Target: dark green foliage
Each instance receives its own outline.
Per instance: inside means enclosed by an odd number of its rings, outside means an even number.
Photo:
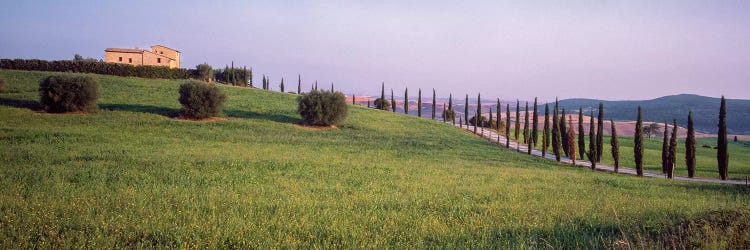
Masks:
[[[7,84],[5,80],[1,76],[0,78],[0,93],[2,93],[6,91],[7,89]]]
[[[719,116],[718,130],[717,151],[718,171],[719,169],[720,178],[725,181],[728,177],[728,143],[727,139],[726,116],[726,99],[722,95]]]
[[[469,119],[469,106],[468,93],[465,98],[465,108],[464,117],[464,121],[468,121]]]
[[[281,92],[283,93],[285,89],[283,76],[281,79],[280,88],[280,92]]]
[[[603,125],[604,119],[604,105],[600,101],[599,105],[597,121],[597,133],[596,142],[597,152],[596,161],[600,163],[603,150],[603,138],[604,134],[603,131],[604,123]]]
[[[317,80],[315,81],[314,90],[318,90],[318,84]]]
[[[537,98],[535,97],[533,106],[532,129],[532,133],[531,137],[533,141],[533,146],[537,146],[538,136],[538,113],[537,102]],[[498,106],[499,104],[499,99],[498,101]]]
[[[566,153],[571,160],[573,165],[575,165],[576,159],[576,147],[575,132],[571,125],[567,129],[567,133],[565,133],[566,135],[567,145],[569,145],[568,150],[570,150]],[[572,124],[572,120],[568,122]],[[573,118],[568,118],[571,119]]]
[[[520,103],[517,99],[516,111],[515,116],[515,125],[514,138],[517,142],[519,139],[519,134],[521,130],[520,125]]]
[[[553,152],[555,155],[556,161],[560,162],[561,158],[561,137],[560,132],[561,134],[559,123],[558,107],[558,103],[557,98],[556,100],[553,112],[552,133],[552,146]]]
[[[455,122],[455,111],[449,108],[447,109],[445,109],[444,111],[443,118],[444,116],[444,121],[451,121]]]
[[[549,133],[550,135],[549,116],[549,103],[545,104],[545,113],[544,120],[543,135],[542,140],[543,138],[542,149],[542,153],[543,157],[546,156],[546,151],[547,153],[550,139]]]
[[[331,85],[331,89],[330,92],[335,92],[334,89],[334,85],[332,81]]]
[[[488,127],[490,126],[490,122],[487,118],[483,116],[479,116],[479,123],[477,123],[477,116],[472,116],[468,122],[468,124],[476,127]]]
[[[94,78],[90,76],[79,74],[60,74],[49,76],[42,80],[39,85],[40,104],[45,111],[52,113],[77,112],[81,111],[86,112],[97,110],[97,100],[99,97],[99,82]]]
[[[348,107],[346,103],[344,94],[340,92],[319,91],[315,90],[297,97],[298,107],[298,112],[302,117],[306,125],[319,126],[328,126],[337,125],[344,121],[348,113]]]
[[[249,70],[248,71],[244,65],[243,68],[243,72],[246,73],[245,78],[246,83],[252,88],[254,87],[253,84],[253,75],[252,68]],[[299,87],[298,89],[298,95],[299,93]]]
[[[418,96],[417,109],[418,117],[422,117],[422,102],[421,98],[422,98],[421,92],[421,88],[419,88],[418,91]]]
[[[301,94],[301,75],[298,74],[298,83],[297,94]]]
[[[585,155],[586,155],[585,146],[585,134],[583,122],[585,121],[583,119],[582,108],[579,108],[578,125],[578,143],[579,155],[582,160]]]
[[[388,111],[391,107],[391,106],[390,102],[386,100],[381,98],[377,98],[374,102],[375,108],[378,109]]]
[[[495,123],[495,121],[493,119],[493,114],[491,106],[489,109],[489,123],[490,123],[489,127],[490,129],[494,129]]]
[[[616,127],[616,126],[613,120],[610,120],[611,126],[611,136],[610,141],[611,149],[611,153],[614,163],[614,171],[615,173],[619,172],[619,144],[617,136]]]
[[[692,111],[690,111],[688,117],[687,133],[687,137],[685,141],[686,151],[685,159],[689,177],[693,179],[695,172],[696,154],[695,156],[696,151],[695,146],[696,142],[695,141],[695,133],[692,115]]]
[[[180,85],[179,92],[180,95],[179,100],[182,106],[181,115],[186,118],[197,119],[202,119],[212,117],[220,116],[224,106],[227,96],[222,89],[215,85],[200,81],[194,80],[189,80]]]
[[[355,105],[356,103],[356,99],[355,95],[352,95],[352,105]]]
[[[478,94],[477,101],[477,107],[476,114],[474,115],[482,116],[481,107],[481,94]],[[474,126],[474,133],[477,133],[477,126]],[[481,120],[484,120],[484,117],[482,117]],[[478,125],[484,127],[482,126],[484,125],[480,124]]]
[[[506,104],[506,127],[505,131],[506,143],[506,148],[509,148],[510,136],[510,111],[509,104]]]
[[[595,126],[594,114],[592,110],[590,120],[589,142],[589,148],[588,157],[591,163],[591,169],[594,170],[596,169],[596,160],[597,154]]]
[[[432,115],[431,113],[432,120],[435,120],[436,116],[436,93],[434,88],[433,90],[432,107]]]
[[[367,108],[371,108],[371,102],[369,99],[367,102]]]
[[[674,171],[676,163],[676,158],[677,136],[677,132],[678,128],[676,120],[676,118],[673,122],[673,128],[670,140],[668,158],[668,165],[667,174],[669,179],[673,178]]]
[[[568,136],[567,130],[568,126],[566,120],[566,111],[567,110],[563,109],[561,114],[559,123],[561,134],[561,142],[563,151],[565,155],[569,157],[570,147],[567,136]]]
[[[669,140],[668,125],[665,121],[664,126],[663,140],[662,147],[661,156],[662,172],[663,174],[667,174],[668,168],[668,160],[669,162],[668,156]]]
[[[643,176],[643,132],[642,115],[641,108],[639,105],[637,113],[637,119],[634,138],[634,159],[636,166],[637,176]]]
[[[197,78],[200,80],[208,82],[213,76],[213,70],[211,66],[207,64],[203,63],[205,64],[200,64],[196,66],[196,70]]]
[[[176,79],[199,78],[197,70],[177,68],[171,68],[164,66],[135,66],[127,64],[115,63],[108,63],[92,60],[73,60],[51,61],[32,59],[0,59],[0,68],[7,69],[45,71],[83,73],[90,73],[130,77]]]
[[[527,144],[530,139],[529,136],[529,119],[528,100],[525,105],[524,126],[523,128],[524,144]]]

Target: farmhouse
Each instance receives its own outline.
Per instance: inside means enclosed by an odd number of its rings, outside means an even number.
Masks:
[[[159,66],[166,66],[170,68],[180,68],[180,51],[160,45],[152,45],[150,51],[137,48],[132,49],[126,48],[109,48],[105,49],[105,62],[112,63],[120,63],[134,65],[138,66],[142,65]]]

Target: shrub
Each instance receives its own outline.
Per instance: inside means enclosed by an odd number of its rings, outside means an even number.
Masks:
[[[307,125],[320,126],[327,126],[336,125],[344,121],[347,115],[348,109],[345,97],[341,92],[334,92],[313,90],[313,91],[298,97],[298,111]]]
[[[200,119],[218,116],[220,115],[227,97],[223,90],[217,86],[205,82],[194,80],[189,80],[180,85],[179,92],[180,94],[179,101],[182,105],[182,117]]]
[[[196,70],[197,78],[203,81],[207,82],[212,78],[213,74],[213,70],[211,66],[207,64],[200,64],[196,66]]]
[[[476,116],[472,116],[469,121],[469,124],[473,125],[471,126],[485,127],[489,127],[490,125],[489,119],[483,116],[479,116],[479,121],[480,119],[479,125],[477,125],[476,118]]]
[[[386,110],[386,111],[391,109],[391,105],[390,101],[382,99],[383,98],[377,98],[374,102],[375,108],[378,109],[382,110]]]
[[[443,114],[445,122],[446,121],[453,121],[455,120],[455,116],[456,114],[454,110],[450,109],[446,109]]]
[[[6,83],[6,82],[1,76],[0,78],[0,93],[1,93],[5,92],[7,88]]]
[[[169,68],[165,66],[139,66],[117,63],[109,63],[87,60],[82,60],[78,61],[72,60],[50,61],[34,59],[0,59],[0,68],[6,69],[23,70],[51,71],[60,72],[89,73],[102,74],[129,77],[153,78],[176,79],[184,79],[197,76],[196,70],[192,70],[177,68]]]
[[[40,102],[43,109],[48,112],[52,113],[73,112],[82,111],[86,112],[96,110],[97,106],[96,102],[99,96],[99,84],[97,80],[91,76],[76,74],[62,74],[49,76],[40,82],[39,87]]]

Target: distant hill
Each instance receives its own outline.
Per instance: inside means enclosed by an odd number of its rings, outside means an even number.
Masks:
[[[635,120],[638,106],[643,107],[643,120],[648,121],[662,122],[666,121],[671,123],[672,119],[677,119],[679,126],[687,126],[688,111],[692,109],[696,130],[706,133],[717,133],[718,114],[720,105],[720,98],[715,98],[689,94],[666,96],[650,100],[622,101],[611,101],[588,99],[568,99],[560,101],[560,106],[568,110],[577,110],[582,107],[584,112],[597,109],[599,102],[603,102],[605,109],[605,118],[617,120]],[[750,100],[727,99],[727,126],[729,134],[750,134]]]

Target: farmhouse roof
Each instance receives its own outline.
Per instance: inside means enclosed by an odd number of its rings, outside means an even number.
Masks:
[[[153,45],[152,47],[158,46],[161,47],[176,51],[177,52],[179,53],[180,51],[166,46],[160,45],[156,44],[158,45]]]
[[[108,48],[104,50],[106,51],[104,52],[113,52],[130,53],[141,53],[145,50],[137,49],[117,48]]]

